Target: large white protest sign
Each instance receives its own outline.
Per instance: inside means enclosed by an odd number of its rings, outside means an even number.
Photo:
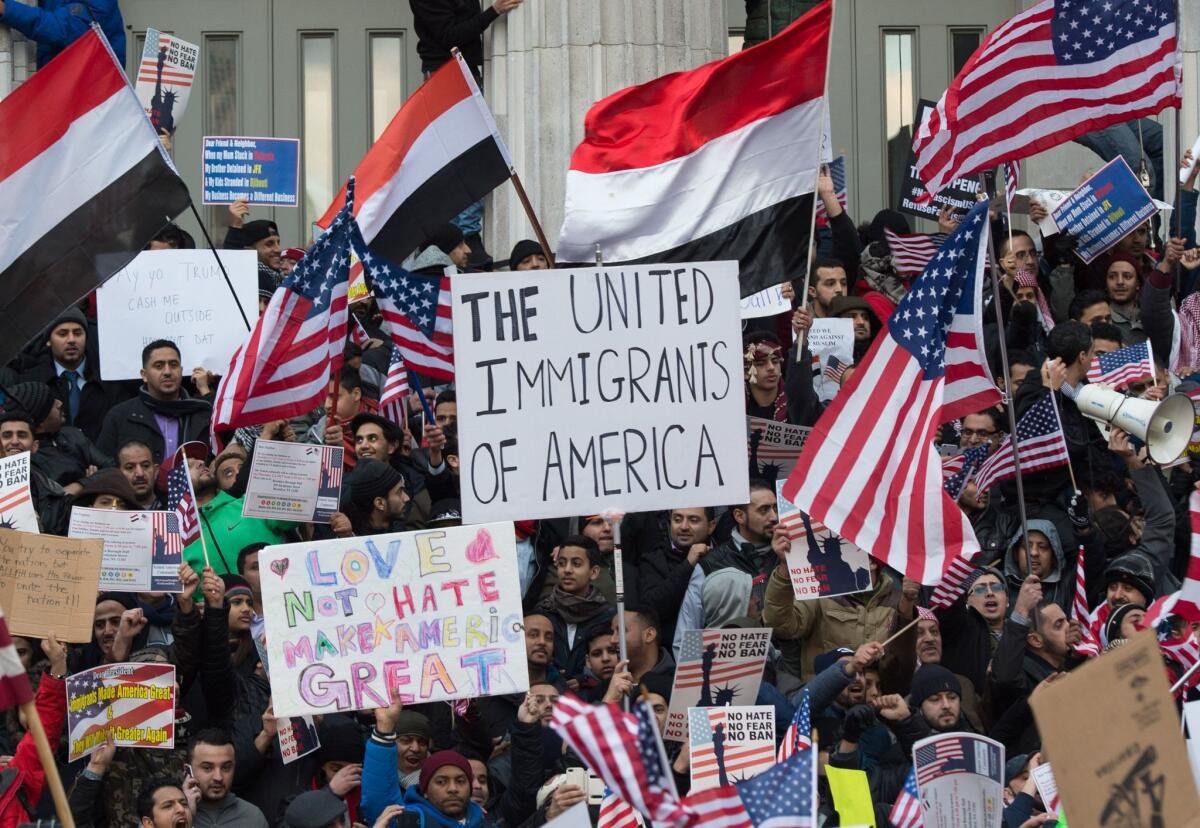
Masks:
[[[688,737],[688,707],[713,707],[754,705],[761,682],[772,630],[765,628],[721,630],[684,630],[675,674],[667,722],[663,736],[665,740],[682,741]]]
[[[926,828],[1001,828],[1004,804],[1001,793],[1004,784],[1005,750],[1002,744],[986,737],[964,732],[949,732],[935,735],[916,742],[913,747],[914,767]]]
[[[238,295],[236,304],[211,250],[162,250],[142,252],[126,267],[102,285],[97,292],[97,313],[101,378],[108,381],[140,378],[142,349],[156,339],[169,339],[178,345],[185,373],[198,366],[220,373],[227,370],[231,356],[249,334],[238,307],[238,303],[252,326],[257,317],[257,259],[254,251],[219,251],[219,255]]]
[[[756,293],[741,299],[741,306],[740,315],[743,320],[775,315],[787,312],[792,309],[791,302],[783,294],[783,284],[766,288]]]
[[[758,706],[705,708],[695,707],[688,709],[690,757],[691,791],[698,791],[747,780],[776,765],[775,727],[774,706]]]
[[[251,470],[243,502],[242,516],[303,522],[329,522],[338,509],[343,476],[344,448],[277,441],[258,440],[255,444]]]
[[[87,508],[76,506],[71,509],[68,536],[74,538],[96,538],[105,542],[98,588],[103,591],[136,592],[183,592],[182,583],[178,576],[178,569],[182,561],[183,542],[179,530],[177,514],[165,511],[131,511]]]
[[[463,514],[466,521],[541,518],[602,512],[743,503],[748,489],[748,469],[740,442],[727,437],[742,431],[745,417],[737,266],[732,261],[689,264],[458,275],[452,281]]]
[[[30,482],[30,452],[22,452],[5,458],[0,458],[0,527],[33,533],[40,532],[36,511],[33,503]]]
[[[274,711],[277,716],[323,714],[386,706],[393,690],[407,703],[510,694],[529,689],[514,531],[512,523],[489,524],[272,546],[260,552],[260,569]]]

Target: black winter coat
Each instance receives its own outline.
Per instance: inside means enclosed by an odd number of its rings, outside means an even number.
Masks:
[[[156,421],[154,412],[140,395],[111,409],[105,419],[100,436],[96,443],[98,449],[109,456],[115,456],[120,447],[131,441],[142,442],[149,446],[156,463],[162,463],[165,446],[164,437]],[[178,445],[191,441],[209,442],[209,429],[212,412],[211,405],[201,400],[189,397],[181,390],[181,400],[193,401],[195,412],[178,418],[181,424]]]

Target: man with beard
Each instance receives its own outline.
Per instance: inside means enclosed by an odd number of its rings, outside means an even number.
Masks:
[[[236,828],[268,828],[268,824],[260,809],[232,794],[235,765],[235,750],[231,737],[227,732],[216,729],[206,729],[197,734],[190,745],[188,760],[200,789],[201,796],[196,812],[195,823],[198,828],[222,828],[227,825]]]
[[[975,688],[982,688],[987,680],[987,669],[1001,637],[1009,606],[1009,598],[1002,572],[993,566],[974,570],[967,580],[964,596],[948,608],[936,610],[941,635],[942,665],[956,673],[966,677]]]
[[[407,528],[405,521],[409,511],[410,498],[406,479],[403,474],[384,462],[368,458],[359,460],[354,470],[347,478],[349,507],[348,515],[355,536],[363,536],[403,531]]]
[[[131,441],[119,447],[116,458],[117,467],[126,478],[138,498],[136,502],[139,508],[147,510],[162,510],[165,506],[154,487],[158,478],[159,466],[154,461],[151,450],[146,444],[136,441]]]
[[[635,562],[637,570],[638,601],[659,609],[663,623],[662,631],[663,641],[674,641],[677,628],[701,628],[695,625],[702,612],[701,601],[704,573],[697,565],[711,550],[710,538],[715,526],[715,510],[711,507],[675,508],[667,512],[649,512],[628,515],[622,522],[621,531],[625,560]]]
[[[557,687],[561,678],[554,666],[554,628],[551,619],[540,613],[524,615],[523,624],[526,650],[527,668],[530,684],[554,683]],[[497,744],[515,720],[524,696],[520,694],[511,694],[503,696],[488,696],[476,700],[489,737]]]
[[[100,453],[80,429],[66,425],[62,402],[55,398],[50,387],[41,383],[31,382],[11,385],[6,388],[15,404],[30,414],[39,448],[30,461],[47,477],[65,488],[68,493],[78,494],[80,480],[94,473],[98,469],[112,464],[109,458]]]
[[[68,528],[71,498],[64,488],[41,472],[31,460],[30,467],[30,486],[33,503],[41,533],[48,534],[65,535]],[[19,407],[9,407],[0,412],[0,456],[9,457],[25,452],[37,455],[39,444],[34,434],[35,425],[32,416]]]
[[[217,575],[236,574],[238,552],[245,547],[257,543],[273,545],[285,542],[286,533],[294,527],[292,523],[242,516],[243,498],[237,498],[221,490],[207,463],[209,450],[205,444],[193,442],[185,445],[175,462],[186,462],[199,510],[202,538],[184,548],[184,559],[199,575],[207,563]]]
[[[855,296],[838,296],[831,303],[829,316],[850,319],[853,324],[854,343],[853,350],[855,364],[861,363],[875,336],[882,328],[882,324],[877,313],[865,299]]]
[[[818,259],[813,265],[814,281],[809,287],[809,298],[812,302],[813,318],[825,318],[833,316],[831,309],[833,303],[837,298],[846,296],[848,291],[848,282],[846,270],[842,262],[834,259]]]

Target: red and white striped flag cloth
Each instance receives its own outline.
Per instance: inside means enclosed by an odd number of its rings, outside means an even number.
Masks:
[[[596,828],[645,828],[644,820],[638,812],[612,792],[608,790],[600,804]]]
[[[1018,421],[1016,431],[1019,449],[1021,470],[1023,474],[1063,465],[1069,462],[1069,456],[1057,410],[1051,395],[1047,394],[1032,405]],[[977,489],[981,492],[987,491],[992,485],[1015,476],[1016,467],[1010,434],[1005,436],[1001,444],[994,454],[981,465],[975,477]]]
[[[1043,0],[999,26],[974,53],[918,129],[914,141],[916,172],[932,197],[955,179],[994,167],[1008,159],[1028,157],[1082,135],[1181,104],[1181,64],[1176,41],[1175,0]]]
[[[1184,581],[1170,610],[1171,614],[1179,615],[1190,623],[1200,622],[1200,492],[1193,491],[1189,500],[1191,535],[1191,551]]]
[[[954,558],[941,580],[934,588],[930,597],[930,604],[933,609],[943,609],[952,606],[961,596],[967,582],[977,567],[977,562],[982,555],[982,551],[969,558],[959,556]]]
[[[923,812],[914,767],[910,769],[903,788],[897,797],[889,814],[889,820],[894,828],[923,828],[924,824]]]
[[[398,348],[392,344],[390,352],[388,372],[380,398],[379,405],[381,415],[397,425],[403,428],[406,416],[405,407],[405,401],[410,391],[410,387],[407,368]]]
[[[326,403],[330,376],[336,375],[342,365],[348,320],[347,291],[351,250],[359,237],[348,208],[339,214],[330,230],[310,247],[301,261],[274,294],[249,337],[235,353],[219,387],[213,406],[213,431],[250,426],[304,414]],[[347,202],[353,206],[354,180],[348,184]]]
[[[785,733],[784,737],[777,750],[776,757],[777,763],[783,763],[797,751],[809,749],[811,745],[811,706],[809,688],[802,689],[802,698],[795,714]]]
[[[939,425],[998,403],[1002,397],[990,378],[982,343],[982,276],[988,240],[987,203],[981,203],[964,219],[900,303],[851,380],[818,420],[782,490],[786,499],[872,556],[922,584],[936,584],[956,556],[974,554],[979,547],[968,519],[943,489],[941,463],[932,443]]]
[[[886,227],[884,232],[892,259],[893,266],[897,273],[903,276],[914,276],[923,272],[946,239],[945,234],[899,234]]]
[[[1002,166],[1003,170],[1006,204],[1010,212],[1019,187],[1019,181],[1021,165],[1019,160],[1005,161]]]
[[[727,785],[706,789],[689,795],[685,801],[690,820],[687,825],[699,828],[753,828],[744,803],[735,785]]]
[[[33,694],[26,670],[22,664],[13,644],[2,609],[0,612],[0,710],[6,709],[33,701]]]
[[[177,451],[175,460],[167,477],[167,489],[166,508],[175,512],[178,518],[179,533],[184,545],[189,545],[200,538],[201,532],[196,498],[192,487],[186,454],[182,455]]]
[[[1076,569],[1076,578],[1075,589],[1072,606],[1074,619],[1079,623],[1082,635],[1080,640],[1074,647],[1075,651],[1083,656],[1093,657],[1099,655],[1102,650],[1100,643],[1091,624],[1091,616],[1087,602],[1084,548],[1080,545]]]
[[[1119,391],[1131,383],[1146,379],[1153,380],[1155,376],[1150,341],[1148,340],[1112,352],[1097,354],[1093,359],[1087,371],[1088,383],[1108,385]]]

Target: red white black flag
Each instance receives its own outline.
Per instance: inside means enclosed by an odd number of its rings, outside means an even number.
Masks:
[[[742,296],[804,273],[821,148],[827,54],[832,14],[830,2],[824,2],[770,40],[730,57],[619,91],[591,107],[585,119],[585,138],[573,154],[567,178],[565,217],[556,257],[561,261],[592,262],[598,243],[605,263],[739,260]]]
[[[125,75],[104,38],[91,29],[0,103],[0,314],[6,321],[0,328],[0,354],[10,355],[41,331],[67,305],[78,300],[123,267],[174,217],[188,207],[188,192],[169,159]]]

